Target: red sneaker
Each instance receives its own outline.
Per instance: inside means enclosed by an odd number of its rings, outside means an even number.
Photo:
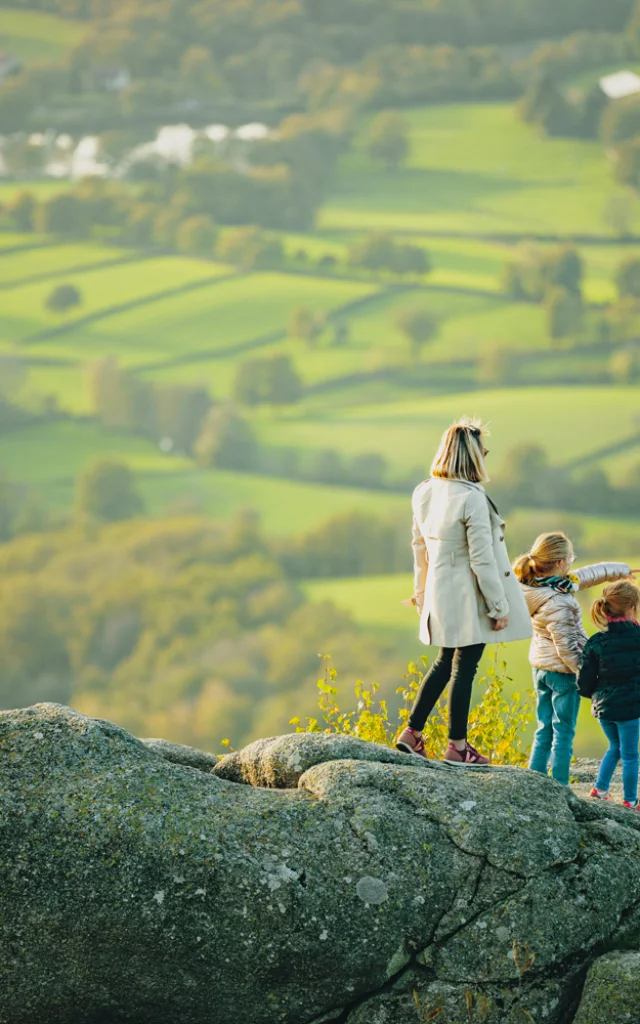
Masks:
[[[422,737],[417,735],[415,731],[410,727],[406,727],[397,738],[395,745],[397,749],[405,753],[414,754],[427,758],[424,744]]]
[[[606,801],[610,801],[610,797],[608,793],[601,794],[594,786],[589,795],[592,798]]]
[[[451,741],[446,750],[444,760],[446,763],[458,766],[473,767],[485,766],[490,764],[490,759],[482,755],[472,746],[467,742],[466,747],[463,751],[459,751]]]
[[[632,804],[626,801],[623,801],[623,806],[636,812],[640,812],[640,802],[636,801],[636,803]]]

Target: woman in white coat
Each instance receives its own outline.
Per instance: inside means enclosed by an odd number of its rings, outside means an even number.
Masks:
[[[418,486],[413,495],[413,543],[415,574],[413,602],[421,614],[420,639],[426,644],[440,647],[439,655],[422,681],[408,724],[396,740],[397,749],[427,757],[422,737],[423,726],[449,682],[449,742],[444,758],[450,764],[474,767],[490,763],[467,742],[467,728],[473,681],[485,645],[531,638],[531,621],[521,589],[512,571],[505,543],[505,524],[482,486],[488,479],[485,462],[488,453],[484,445],[485,431],[479,421],[463,419],[446,430],[431,468],[431,478]]]

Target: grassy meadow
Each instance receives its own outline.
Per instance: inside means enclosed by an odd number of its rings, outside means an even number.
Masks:
[[[291,538],[351,510],[410,520],[408,476],[424,477],[442,430],[460,414],[480,415],[490,424],[490,467],[496,470],[514,445],[538,444],[547,450],[551,464],[605,468],[615,482],[625,481],[640,465],[640,416],[640,390],[636,383],[612,383],[606,346],[572,348],[580,339],[550,342],[543,306],[509,299],[502,288],[503,269],[522,245],[577,241],[585,267],[584,297],[593,310],[616,297],[615,274],[621,261],[639,249],[614,238],[602,214],[614,188],[609,162],[601,144],[545,138],[518,120],[510,104],[466,104],[406,110],[412,151],[406,166],[391,174],[373,163],[365,148],[369,122],[363,118],[354,149],[343,157],[314,232],[282,236],[288,257],[303,251],[315,267],[248,273],[215,261],[105,246],[91,241],[68,242],[15,232],[0,233],[0,357],[15,356],[27,370],[17,394],[31,409],[45,398],[56,398],[59,417],[0,432],[0,476],[34,490],[57,515],[72,508],[76,478],[95,457],[110,457],[129,466],[151,516],[193,511],[228,521],[247,508],[257,512],[269,537]],[[290,406],[243,409],[262,445],[294,449],[304,457],[329,448],[346,457],[375,453],[386,458],[391,478],[405,480],[404,489],[383,491],[357,486],[333,486],[253,473],[201,469],[189,455],[165,455],[150,440],[103,428],[92,415],[84,374],[88,362],[111,355],[142,378],[161,384],[198,384],[220,402],[233,396],[238,369],[248,357],[288,354],[303,384],[302,399]],[[308,580],[304,589],[314,600],[331,602],[396,651],[399,682],[407,662],[421,656],[416,619],[399,602],[411,592],[411,575]],[[423,278],[404,282],[355,271],[345,261],[349,246],[366,232],[381,230],[408,237],[430,253],[433,270]],[[28,60],[63,52],[82,37],[82,26],[67,21],[61,35],[50,18],[3,10],[3,44]],[[591,551],[602,545],[602,556],[629,557],[640,550],[639,520],[596,519],[587,510],[574,516]],[[398,322],[408,308],[426,309],[438,320],[435,332],[414,365]],[[327,318],[327,328],[313,346],[290,336],[291,313],[299,306]],[[492,353],[521,360],[515,384],[486,379],[477,370]],[[58,284],[76,285],[82,304],[63,316],[46,309],[47,297]],[[515,689],[531,685],[525,645],[515,645],[505,654]],[[601,741],[584,708],[578,750],[598,753]],[[28,183],[39,196],[54,194],[61,182]],[[347,326],[347,342],[336,346],[331,328],[337,321]],[[337,272],[323,271],[316,262],[329,253],[339,262]],[[2,182],[0,203],[16,192],[16,183]],[[555,515],[536,512],[540,530]],[[589,377],[571,385],[561,382],[579,373]],[[640,203],[632,211],[640,231]]]
[[[16,8],[0,7],[0,44],[4,50],[20,58],[25,64],[44,61],[55,61],[66,56],[74,47],[80,43],[87,32],[87,26],[81,22],[59,17],[42,11],[29,11]]]

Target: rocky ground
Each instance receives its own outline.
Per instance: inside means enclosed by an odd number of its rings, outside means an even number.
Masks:
[[[612,804],[586,800],[540,775],[512,768],[456,769],[347,737],[292,735],[262,740],[217,762],[211,755],[159,741],[142,742],[108,722],[90,719],[55,704],[0,714],[0,1024],[247,1024],[531,1024],[638,1024],[640,947],[640,816]],[[577,765],[578,788],[592,784],[592,765]]]
[[[597,777],[600,762],[596,760],[577,758],[572,762],[571,771],[571,786],[575,793],[582,798],[588,799]],[[610,789],[610,796],[612,801],[618,804],[622,804],[623,798],[621,769],[619,765],[614,775]]]

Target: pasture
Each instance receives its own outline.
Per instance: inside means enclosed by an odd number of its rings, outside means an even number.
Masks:
[[[511,105],[486,104],[437,106],[404,112],[411,129],[411,157],[406,167],[392,174],[373,166],[365,150],[368,127],[364,122],[356,149],[344,157],[336,187],[320,218],[320,226],[328,231],[387,230],[418,234],[441,232],[458,235],[504,235],[516,237],[610,234],[602,218],[608,196],[615,192],[607,159],[599,142],[542,138],[534,128],[519,121]]]
[[[0,316],[0,348],[27,341],[33,337],[53,329],[58,332],[54,343],[48,342],[40,353],[34,346],[32,352],[41,355],[90,358],[103,351],[92,351],[87,344],[84,333],[78,336],[74,328],[74,321],[95,314],[109,314],[112,309],[123,304],[141,302],[159,293],[228,274],[227,268],[202,261],[169,257],[153,257],[134,264],[118,264],[93,270],[82,270],[77,282],[71,272],[65,283],[75,284],[80,289],[82,300],[81,306],[65,316],[47,310],[45,304],[54,284],[60,283],[49,279],[9,289],[3,294]]]
[[[63,18],[41,11],[29,11],[3,6],[0,10],[0,48],[18,57],[26,64],[43,61],[54,62],[63,58],[76,46],[80,43],[87,32],[87,25],[79,21]]]
[[[462,413],[479,416],[489,423],[492,434],[489,442],[491,465],[497,467],[508,450],[518,444],[535,443],[548,450],[551,462],[563,464],[588,452],[616,442],[632,433],[638,414],[638,391],[634,388],[600,388],[576,387],[571,389],[544,387],[477,391],[473,393],[411,397],[374,405],[346,405],[337,410],[317,402],[314,415],[304,403],[287,412],[259,417],[259,430],[266,443],[283,446],[294,439],[297,448],[333,448],[348,454],[376,452],[384,456],[395,470],[410,470],[421,462],[427,470],[431,455],[445,427]]]

